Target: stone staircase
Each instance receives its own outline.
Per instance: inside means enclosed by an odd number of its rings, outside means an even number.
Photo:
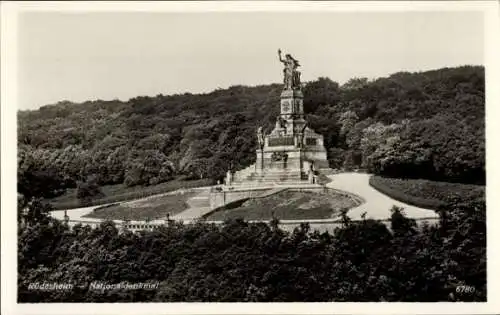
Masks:
[[[247,177],[247,181],[256,181],[265,183],[270,182],[299,182],[306,179],[305,176],[298,171],[293,172],[289,171],[284,172],[282,171],[266,171],[262,173],[254,173]]]
[[[185,201],[188,206],[188,208],[182,212],[175,215],[170,219],[188,221],[198,218],[211,211],[210,202],[210,189],[204,189],[199,191],[199,193]]]
[[[261,173],[257,173],[255,170],[255,164],[254,164],[234,173],[232,185],[249,184],[249,185],[262,184],[266,185],[293,184],[303,184],[308,182],[308,175],[305,173],[298,170],[290,170],[268,169]],[[326,168],[318,170],[322,173],[328,175],[336,172],[329,168]]]
[[[255,171],[255,164],[253,164],[241,170],[234,173],[233,180],[237,182],[240,182],[248,179],[248,177],[252,175]]]
[[[206,207],[210,206],[209,202],[209,198],[208,194],[204,194],[200,196],[196,196],[189,199],[186,202],[190,208],[193,208]]]
[[[307,180],[307,175],[299,171],[267,170],[262,173],[255,173],[255,163],[243,169],[234,173],[233,178],[233,183],[252,182],[272,183],[289,182],[296,182],[298,183],[302,181]]]

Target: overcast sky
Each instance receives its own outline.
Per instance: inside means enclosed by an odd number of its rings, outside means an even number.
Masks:
[[[354,13],[333,12],[323,13],[193,13],[64,13],[38,12],[21,14],[19,20],[18,49],[19,109],[31,109],[65,100],[80,102],[99,99],[107,100],[116,99],[126,100],[141,95],[171,94],[188,92],[199,93],[240,84],[249,85],[277,83],[282,81],[282,67],[278,60],[277,49],[289,52],[300,61],[303,81],[313,80],[321,76],[326,76],[342,84],[351,77],[378,77],[401,71],[419,71],[466,64],[483,65],[483,21],[481,13],[462,12]]]

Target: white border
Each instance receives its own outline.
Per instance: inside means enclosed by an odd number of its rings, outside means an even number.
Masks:
[[[413,11],[484,11],[488,9],[495,9],[497,5],[490,3],[494,1],[461,1],[457,2],[441,1],[371,1],[367,2],[361,1],[261,1],[145,1],[101,1],[97,2],[83,1],[20,1],[15,4],[16,10],[23,11],[54,11],[79,12],[83,11],[90,12],[126,12],[149,12],[153,11],[168,12],[217,12],[221,11],[230,12],[257,12],[262,11],[287,12],[298,11],[296,12],[331,11],[341,12],[350,11],[362,12]]]
[[[500,290],[498,282],[500,278],[499,253],[494,251],[499,246],[495,242],[499,235],[496,225],[500,220],[500,215],[497,210],[500,200],[494,189],[500,186],[498,179],[500,160],[494,135],[500,134],[499,126],[495,118],[500,117],[500,87],[499,62],[500,54],[499,43],[500,39],[498,1],[424,2],[291,2],[285,1],[271,2],[249,1],[227,2],[37,2],[4,2],[1,5],[1,148],[2,159],[1,164],[2,262],[1,267],[2,295],[2,314],[67,314],[69,310],[75,314],[153,314],[158,312],[172,314],[328,314],[332,313],[365,314],[405,313],[420,314],[451,314],[500,313],[497,301]],[[127,11],[197,12],[220,11],[302,11],[355,11],[359,12],[444,11],[482,11],[485,15],[485,37],[486,99],[487,169],[488,267],[488,303],[483,303],[150,303],[136,304],[128,303],[84,304],[16,304],[16,256],[16,226],[10,222],[15,221],[16,198],[16,114],[17,102],[16,21],[19,11]]]

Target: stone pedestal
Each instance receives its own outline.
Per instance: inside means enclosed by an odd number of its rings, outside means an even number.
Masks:
[[[255,171],[256,173],[260,173],[262,172],[264,168],[263,157],[263,151],[260,149],[259,148],[256,152],[256,158]]]
[[[256,182],[291,183],[309,183],[313,180],[311,170],[328,167],[326,151],[323,145],[323,137],[307,127],[303,111],[303,93],[299,90],[286,90],[282,92],[281,105],[281,112],[276,121],[276,126],[269,134],[264,136],[263,148],[256,150],[256,162],[253,168],[253,173],[245,170],[236,173],[234,181],[239,182],[252,181]]]

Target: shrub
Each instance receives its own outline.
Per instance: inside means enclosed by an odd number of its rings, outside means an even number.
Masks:
[[[95,178],[91,178],[84,182],[80,182],[77,187],[77,197],[81,204],[84,205],[88,204],[93,198],[100,198],[104,197],[104,195],[102,191]]]

